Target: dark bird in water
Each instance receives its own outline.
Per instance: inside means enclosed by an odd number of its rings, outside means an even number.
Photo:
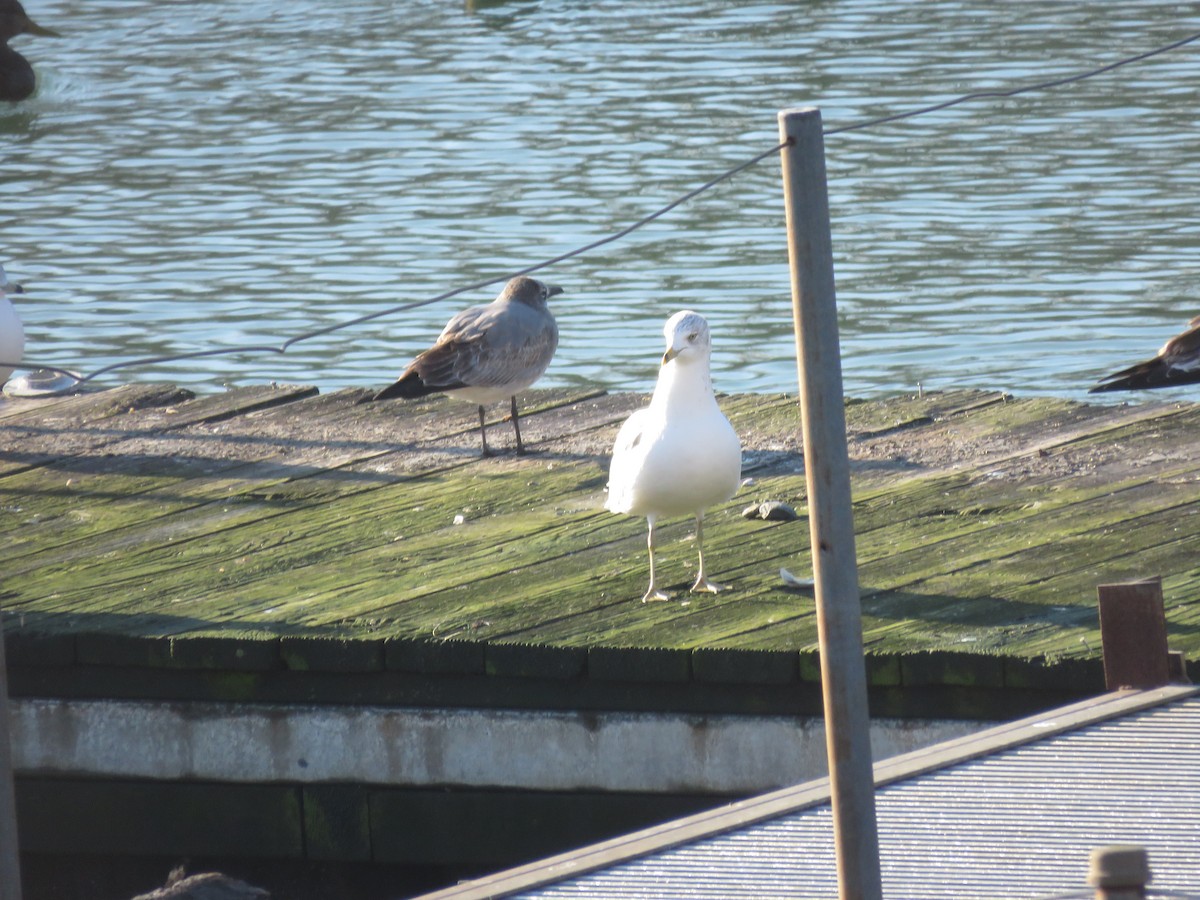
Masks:
[[[1090,393],[1119,390],[1149,389],[1184,385],[1200,382],[1200,315],[1190,320],[1188,329],[1165,343],[1156,357],[1104,377],[1101,382],[1091,388]]]
[[[433,346],[418,355],[393,384],[374,395],[374,401],[396,397],[413,398],[441,392],[478,404],[483,456],[491,456],[486,440],[484,404],[509,398],[518,454],[525,454],[519,427],[516,394],[529,388],[545,372],[556,350],[559,330],[546,302],[552,296],[562,293],[562,288],[520,275],[510,280],[493,303],[468,308],[452,317]]]
[[[34,92],[36,84],[35,73],[29,62],[20,54],[6,45],[9,39],[22,34],[30,34],[51,37],[61,37],[56,31],[40,26],[28,17],[19,0],[0,0],[0,100],[13,102],[26,99]]]

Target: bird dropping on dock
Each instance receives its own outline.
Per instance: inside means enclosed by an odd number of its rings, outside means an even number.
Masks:
[[[0,265],[0,387],[4,386],[12,374],[14,367],[20,363],[24,353],[25,341],[22,323],[8,294],[22,292],[20,286],[10,281]]]
[[[1178,386],[1200,382],[1200,315],[1190,321],[1187,330],[1167,341],[1155,357],[1104,377],[1101,381],[1090,389],[1089,393],[1122,390],[1149,389]]]
[[[8,46],[8,40],[23,34],[51,37],[62,37],[59,33],[39,25],[30,18],[18,0],[0,0],[0,100],[12,102],[24,100],[34,93],[36,85],[36,79],[33,67],[22,55]]]
[[[465,309],[451,318],[432,347],[417,355],[395,382],[373,396],[374,401],[398,397],[415,398],[438,392],[478,404],[483,457],[492,455],[486,440],[485,404],[509,398],[518,455],[525,452],[520,433],[516,395],[532,386],[544,374],[557,348],[558,328],[547,302],[550,297],[562,293],[562,289],[525,275],[511,279],[493,302]]]
[[[717,404],[710,375],[711,337],[707,320],[697,313],[686,309],[669,317],[664,328],[666,347],[650,406],[632,413],[617,433],[610,468],[606,508],[617,513],[643,516],[647,519],[650,583],[641,601],[670,599],[670,595],[657,587],[655,561],[655,528],[659,517],[688,515],[695,516],[699,572],[691,590],[718,592],[724,587],[707,580],[703,544],[703,518],[707,508],[730,499],[740,486],[741,448],[737,434]]]

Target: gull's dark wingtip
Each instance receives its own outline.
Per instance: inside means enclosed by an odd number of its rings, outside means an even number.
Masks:
[[[1200,383],[1200,370],[1187,370],[1161,365],[1144,364],[1111,374],[1089,389],[1088,393],[1097,393],[1114,391],[1150,390],[1183,386]]]
[[[370,399],[376,401],[398,398],[411,399],[427,395],[436,391],[425,384],[416,371],[409,370],[395,382],[374,394]]]

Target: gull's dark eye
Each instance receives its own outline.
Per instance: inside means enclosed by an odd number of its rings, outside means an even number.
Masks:
[[[693,332],[688,335],[687,339],[690,343],[694,343],[698,337],[698,332]]]

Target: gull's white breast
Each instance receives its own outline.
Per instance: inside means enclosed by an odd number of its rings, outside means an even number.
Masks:
[[[741,459],[740,442],[734,430],[713,400],[701,412],[683,416],[667,416],[665,410],[652,406],[631,415],[618,434],[610,471],[607,508],[615,512],[647,516],[696,515],[709,506],[724,502],[734,495],[740,483]]]

